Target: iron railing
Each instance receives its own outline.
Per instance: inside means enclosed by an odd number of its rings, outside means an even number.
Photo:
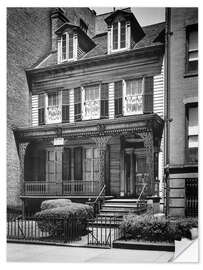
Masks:
[[[111,247],[114,241],[122,237],[121,232],[119,227],[121,220],[116,217],[97,217],[93,219],[88,219],[82,221],[76,218],[72,218],[70,219],[66,218],[50,217],[45,219],[37,217],[30,214],[24,217],[22,216],[7,215],[7,241],[14,241],[38,243],[61,244],[68,243],[76,244],[78,246],[90,246],[107,247]]]
[[[98,213],[99,214],[100,211],[103,203],[104,203],[105,199],[105,190],[106,186],[104,185],[103,185],[99,193],[96,198],[93,202],[89,201],[88,200],[87,204],[93,207],[94,211],[94,212],[95,217]]]
[[[99,190],[99,181],[95,181],[71,180],[71,181],[53,182],[49,182],[43,181],[39,182],[35,181],[28,181],[24,182],[24,195],[94,195],[98,194]]]
[[[186,178],[185,181],[185,216],[188,217],[197,217],[198,215],[198,178]]]

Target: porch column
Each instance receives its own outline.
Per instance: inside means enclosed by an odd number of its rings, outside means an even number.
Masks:
[[[153,195],[154,191],[153,189],[154,177],[154,151],[153,136],[152,131],[145,131],[147,132],[143,132],[139,133],[140,137],[144,140],[144,145],[146,153],[146,168],[149,175],[148,184],[148,194],[146,195]]]
[[[20,143],[19,146],[19,151],[20,167],[20,194],[23,194],[24,188],[24,167],[25,155],[27,147],[29,143],[27,142],[23,143]]]
[[[99,173],[98,180],[100,183],[101,188],[104,185],[105,181],[105,155],[107,147],[107,144],[111,138],[111,136],[102,136],[98,137],[94,137],[92,138],[96,144],[98,149],[99,149]]]

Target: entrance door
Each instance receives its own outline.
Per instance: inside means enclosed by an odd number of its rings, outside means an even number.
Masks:
[[[125,152],[125,159],[124,157],[125,163],[125,196],[132,196],[137,197],[139,196],[143,186],[144,176],[146,173],[146,158],[143,154],[137,153],[135,149],[131,148],[133,149],[127,149]]]

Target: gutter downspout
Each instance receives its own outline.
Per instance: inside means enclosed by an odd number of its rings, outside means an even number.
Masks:
[[[165,46],[165,52],[166,52],[164,76],[165,80],[164,85],[165,85],[164,98],[164,103],[165,105],[164,112],[165,128],[164,145],[165,150],[164,161],[166,190],[166,199],[165,206],[166,204],[165,213],[167,217],[169,213],[169,180],[168,182],[169,174],[169,167],[170,159],[169,155],[170,145],[170,124],[169,126],[170,118],[170,56],[171,58],[170,51],[170,45],[171,25],[171,8],[166,8],[165,13],[166,21],[166,25]]]

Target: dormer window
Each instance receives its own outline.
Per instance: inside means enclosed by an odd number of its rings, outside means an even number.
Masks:
[[[133,48],[133,44],[135,44],[143,38],[145,34],[131,11],[117,10],[114,12],[106,18],[105,19],[106,24],[107,22],[108,28],[108,54],[115,53],[126,50],[129,50]]]
[[[112,34],[113,50],[118,50],[126,48],[126,22],[124,21],[114,23],[112,26]]]
[[[73,42],[73,33],[64,33],[61,37],[61,61],[62,61],[74,60],[74,56],[73,49],[74,51]]]

